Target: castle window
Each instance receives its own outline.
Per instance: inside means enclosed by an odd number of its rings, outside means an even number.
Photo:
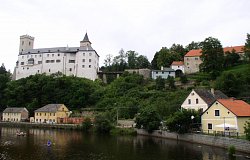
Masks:
[[[69,71],[72,71],[72,68],[69,68]]]
[[[29,42],[29,47],[31,44],[31,42]]]
[[[85,56],[85,53],[83,53],[83,56]]]
[[[50,60],[46,60],[46,63],[50,63]]]
[[[92,53],[89,53],[89,56],[92,56]]]
[[[32,58],[28,59],[28,64],[32,64],[33,66],[34,62],[34,60],[35,59]]]
[[[37,70],[37,73],[39,73],[39,70]]]
[[[35,55],[35,58],[37,58],[37,55]]]
[[[47,57],[49,57],[49,54],[47,54]]]
[[[22,59],[24,59],[24,56],[22,56]]]
[[[31,59],[33,56],[34,55],[31,55]]]
[[[89,65],[89,68],[91,68],[91,65]]]
[[[24,45],[24,41],[22,41],[22,45]]]
[[[85,65],[82,65],[82,68],[85,68]]]
[[[21,62],[21,65],[24,65],[24,62]]]
[[[59,56],[60,56],[60,54],[56,54]]]
[[[38,56],[41,57],[41,54]]]
[[[60,60],[56,60],[56,63],[60,63],[62,61]]]
[[[89,62],[91,62],[91,59],[89,59]]]
[[[52,54],[52,57],[54,57],[54,54]]]
[[[42,64],[42,61],[38,61],[38,64]]]
[[[82,59],[82,62],[85,62],[85,59]]]
[[[69,63],[75,63],[75,60],[69,60]]]
[[[50,68],[49,71],[50,73]]]
[[[54,60],[49,61],[52,63],[53,63],[56,61]]]

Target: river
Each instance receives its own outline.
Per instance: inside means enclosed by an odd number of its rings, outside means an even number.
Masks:
[[[225,160],[229,159],[226,150],[219,148],[203,145],[189,143],[173,140],[156,138],[141,136],[129,137],[131,136],[115,136],[101,135],[85,134],[79,131],[66,130],[32,129],[20,129],[28,134],[25,136],[16,136],[16,133],[19,128],[0,127],[0,160]],[[51,140],[53,146],[49,147],[46,145],[48,140]],[[236,157],[236,159],[243,160],[246,155]]]

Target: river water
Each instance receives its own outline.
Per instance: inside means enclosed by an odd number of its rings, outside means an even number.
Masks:
[[[0,127],[0,160],[225,160],[229,159],[226,150],[220,148],[183,142],[179,142],[175,140],[164,139],[141,136],[132,137],[128,136],[113,136],[101,135],[85,134],[79,131],[60,130],[38,129],[20,129],[28,134],[25,136],[16,136],[16,133],[19,128]],[[245,155],[236,157],[236,159],[243,160],[248,155]],[[51,140],[53,146],[47,147],[47,141]]]

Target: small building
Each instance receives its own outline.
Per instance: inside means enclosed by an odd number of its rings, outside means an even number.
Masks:
[[[169,77],[174,77],[175,79],[175,70],[174,69],[161,67],[161,70],[152,70],[152,79],[156,79],[158,77],[162,77],[163,79],[167,79]]]
[[[245,46],[243,45],[241,46],[237,46],[227,47],[223,48],[223,49],[225,56],[227,52],[231,52],[231,54],[234,50],[235,52],[235,53],[239,55],[241,60],[243,60],[244,56],[245,56],[244,49]]]
[[[45,106],[34,111],[34,117],[35,123],[60,123],[60,120],[64,121],[63,120],[63,118],[65,118],[69,117],[70,113],[70,112],[67,107],[63,104],[49,104]]]
[[[179,76],[185,73],[184,70],[184,62],[182,61],[173,61],[171,65],[171,69],[174,69],[176,73],[176,77],[178,75]]]
[[[216,100],[217,99],[227,99],[228,97],[222,92],[218,90],[214,90],[213,87],[211,90],[201,89],[196,89],[192,90],[185,100],[181,106],[181,108],[188,109],[193,109],[202,112],[204,111],[213,104]]]
[[[16,107],[10,107],[6,108],[3,112],[3,119],[1,120],[8,122],[19,122],[27,120],[29,116],[29,113],[27,109],[26,108]]]
[[[186,74],[189,74],[199,72],[199,67],[202,62],[201,58],[200,57],[202,54],[202,50],[200,49],[196,49],[198,50],[190,50],[184,57],[184,69]]]
[[[216,132],[230,132],[234,131],[239,133],[239,135],[243,135],[244,133],[244,125],[246,121],[250,121],[250,105],[242,100],[237,100],[230,98],[232,99],[219,99],[216,101],[202,114],[201,119],[202,126],[203,132],[207,132],[211,133]]]

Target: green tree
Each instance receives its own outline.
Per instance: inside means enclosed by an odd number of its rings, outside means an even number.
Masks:
[[[224,67],[231,67],[237,65],[239,63],[240,57],[237,53],[236,54],[234,49],[233,48],[232,52],[228,52],[228,51],[224,54],[226,55],[224,59]]]
[[[177,111],[167,118],[166,122],[165,123],[167,127],[171,132],[186,133],[195,126],[193,126],[193,124],[196,124],[200,122],[200,118],[199,113],[193,110],[187,110],[183,109],[182,111]]]
[[[137,66],[139,69],[144,68],[150,68],[150,63],[147,57],[142,55],[139,55],[137,58]]]
[[[246,139],[250,141],[250,123],[248,120],[245,124],[244,128],[244,132],[246,135]]]
[[[158,76],[155,81],[156,85],[156,90],[165,90],[165,79],[164,79],[160,76]]]
[[[107,56],[106,54],[106,59],[104,59],[104,63],[105,67],[110,67],[112,63],[112,57],[114,57],[110,54],[108,54]]]
[[[158,68],[157,60],[159,56],[159,52],[156,52],[152,61],[151,62],[151,68],[156,70],[160,68],[159,66]]]
[[[88,116],[87,119],[86,117],[82,123],[82,129],[87,132],[88,131],[89,131],[92,126],[92,123],[90,118]]]
[[[212,75],[212,78],[216,77],[218,74],[223,68],[224,54],[222,46],[219,40],[215,38],[209,37],[210,38],[206,38],[202,43],[201,41],[202,53],[201,57],[202,63],[200,66],[201,71],[209,73]]]
[[[246,60],[247,58],[250,62],[250,34],[247,33],[247,37],[244,49]]]
[[[170,52],[171,50],[172,54],[177,55],[179,55],[175,57],[178,58],[175,60],[181,60],[179,59],[183,60],[184,56],[187,52],[187,51],[182,45],[178,44],[173,44],[170,49]]]
[[[159,54],[157,60],[157,65],[159,69],[162,65],[164,67],[169,67],[172,63],[173,61],[177,61],[182,60],[182,57],[176,52],[174,52],[165,47],[163,47],[159,52]]]
[[[143,108],[140,113],[136,117],[136,126],[137,128],[141,128],[145,129],[149,132],[152,132],[153,130],[157,130],[161,124],[161,119],[159,113],[155,110],[149,107],[145,107],[147,108]]]
[[[174,77],[170,76],[167,78],[167,80],[169,88],[170,89],[176,89]]]
[[[200,49],[201,48],[200,43],[201,42],[195,42],[193,41],[184,48],[188,51],[196,49]]]
[[[127,50],[126,54],[128,61],[128,67],[129,69],[133,69],[137,68],[137,59],[138,53],[134,51],[130,51],[132,50],[128,51]]]
[[[109,119],[106,113],[99,113],[95,118],[95,119],[94,123],[95,131],[99,133],[109,133],[110,131],[113,127],[111,120]]]
[[[8,72],[7,72],[5,67],[3,63],[0,68],[0,111],[4,110],[6,106],[6,102],[7,100],[5,94],[5,90],[7,87],[7,83],[10,82],[11,78],[11,74]]]

